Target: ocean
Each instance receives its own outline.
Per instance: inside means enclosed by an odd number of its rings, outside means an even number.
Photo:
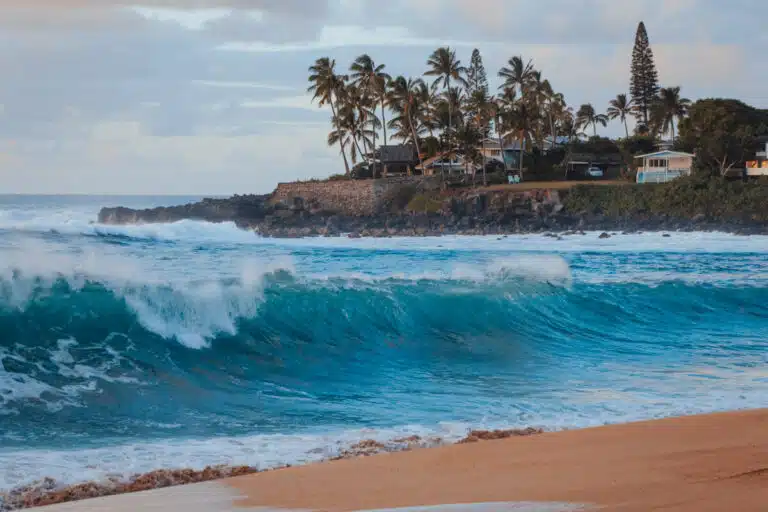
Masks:
[[[652,233],[599,238],[599,233],[553,238],[540,235],[499,237],[264,239],[231,225],[186,221],[168,225],[106,226],[94,223],[100,206],[150,206],[180,204],[199,198],[159,197],[66,197],[0,196],[0,492],[50,476],[63,484],[124,476],[164,468],[199,468],[213,464],[246,464],[264,468],[322,460],[363,439],[385,440],[412,435],[455,441],[472,429],[531,427],[562,429],[696,413],[768,406],[768,237],[744,237],[713,233]]]

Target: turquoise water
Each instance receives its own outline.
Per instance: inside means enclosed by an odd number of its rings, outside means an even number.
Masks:
[[[413,434],[457,440],[470,428],[523,427],[568,428],[680,414],[768,406],[768,238],[696,233],[617,236],[604,241],[595,233],[558,240],[541,236],[365,240],[335,239],[267,240],[229,226],[186,221],[170,225],[112,227],[93,224],[100,205],[148,206],[186,202],[184,198],[0,197],[0,490],[49,476],[66,483],[168,467],[199,467],[216,463],[250,464],[262,467],[319,460],[362,438],[388,439]]]

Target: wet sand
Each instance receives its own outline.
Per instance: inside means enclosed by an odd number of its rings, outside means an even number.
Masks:
[[[743,512],[768,510],[768,410],[762,410],[661,420],[458,445],[325,463],[229,479],[222,482],[244,497],[236,504],[246,509],[253,507],[340,512],[447,504],[526,502],[552,502],[588,505],[585,510],[607,510],[619,512],[643,512],[651,510],[698,512],[736,510]]]

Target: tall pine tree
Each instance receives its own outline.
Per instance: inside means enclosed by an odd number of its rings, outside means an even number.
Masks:
[[[648,36],[644,23],[641,21],[638,27],[632,57],[630,92],[637,112],[635,117],[646,126],[648,126],[650,109],[659,91],[658,74]]]
[[[472,55],[470,64],[466,70],[468,87],[467,88],[470,95],[471,95],[476,91],[482,90],[487,93],[489,89],[489,86],[486,72],[480,52],[478,49],[474,49]]]

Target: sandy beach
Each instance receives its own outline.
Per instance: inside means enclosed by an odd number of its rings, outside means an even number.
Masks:
[[[599,510],[638,512],[653,510],[696,512],[733,510],[760,511],[768,510],[768,410],[751,411],[686,417],[478,442],[315,464],[204,483],[51,506],[39,510],[62,511],[162,509],[190,512],[244,510],[350,512],[394,510],[476,512]]]
[[[590,505],[586,508],[626,512],[655,510],[700,512],[729,510],[750,511],[768,511],[768,410],[669,419],[460,445],[322,464],[237,478],[225,482],[246,497],[239,504],[243,506],[266,506],[334,512],[446,504],[520,501],[529,502],[562,502]]]

